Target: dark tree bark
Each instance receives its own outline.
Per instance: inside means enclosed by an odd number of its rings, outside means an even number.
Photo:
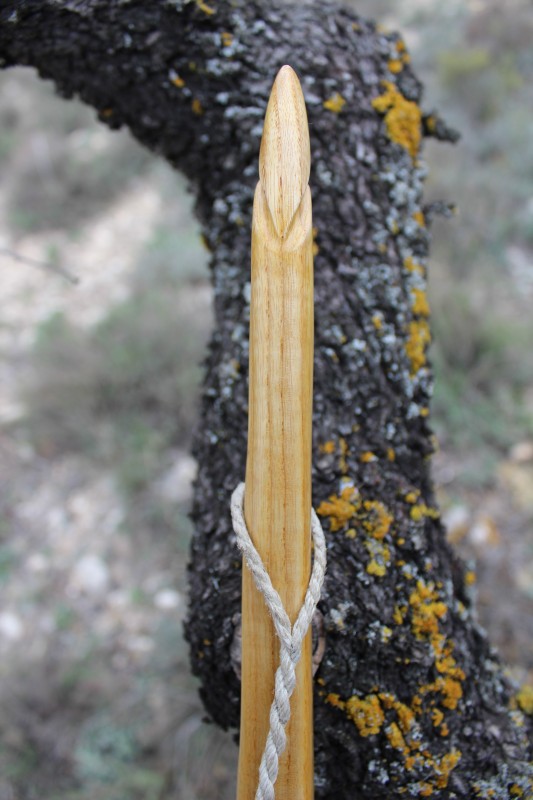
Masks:
[[[194,449],[199,462],[193,513],[195,526],[190,573],[190,609],[186,629],[193,669],[201,681],[201,695],[211,718],[224,727],[238,727],[239,685],[236,651],[241,571],[229,517],[229,495],[244,475],[246,441],[249,232],[262,121],[271,84],[279,67],[288,62],[299,72],[307,102],[312,140],[312,187],[316,236],[316,339],[314,433],[314,504],[322,516],[328,539],[328,574],[321,604],[326,649],[315,677],[316,798],[485,798],[531,797],[529,724],[472,608],[471,578],[445,541],[430,478],[432,439],[428,413],[433,380],[426,352],[429,336],[425,284],[431,214],[422,202],[424,167],[420,159],[420,135],[454,138],[438,116],[421,112],[422,87],[412,71],[401,39],[337,6],[320,3],[295,7],[240,0],[3,0],[0,12],[0,56],[3,66],[29,64],[67,96],[80,95],[111,128],[127,124],[134,136],[186,174],[197,197],[197,211],[212,258],[216,323],[208,354],[201,420]]]

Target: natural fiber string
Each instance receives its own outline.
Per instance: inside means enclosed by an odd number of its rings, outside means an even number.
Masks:
[[[260,765],[258,787],[255,796],[256,800],[275,800],[274,785],[277,779],[279,758],[286,746],[285,728],[290,717],[290,699],[296,684],[295,668],[300,658],[304,638],[311,624],[314,611],[319,600],[326,567],[326,546],[324,534],[316,513],[311,508],[311,528],[314,546],[314,559],[310,580],[303,603],[293,627],[278,593],[274,588],[260,556],[249,535],[244,517],[244,503],[245,483],[240,483],[234,491],[231,500],[231,514],[238,545],[252,574],[257,589],[262,594],[273,621],[280,644],[280,663],[275,676],[275,690],[270,712],[270,727]]]

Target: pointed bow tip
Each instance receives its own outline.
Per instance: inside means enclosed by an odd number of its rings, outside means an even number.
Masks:
[[[260,154],[260,179],[277,231],[282,237],[289,228],[308,185],[310,172],[310,145],[308,124],[304,98],[299,80],[293,68],[285,64],[277,74],[267,108]]]

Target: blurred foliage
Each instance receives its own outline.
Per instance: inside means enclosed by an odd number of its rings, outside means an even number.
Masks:
[[[25,394],[29,410],[28,425],[37,447],[47,453],[69,450],[82,450],[102,458],[109,458],[117,464],[121,481],[127,489],[134,491],[152,479],[163,451],[172,446],[187,446],[196,417],[197,393],[210,316],[207,303],[196,298],[197,291],[180,271],[182,254],[174,250],[174,266],[155,248],[149,248],[134,279],[130,296],[88,331],[78,327],[61,314],[52,315],[39,329]],[[191,268],[184,251],[185,274]],[[146,260],[153,265],[145,270]],[[169,236],[162,238],[166,247]],[[196,278],[202,275],[195,267]]]

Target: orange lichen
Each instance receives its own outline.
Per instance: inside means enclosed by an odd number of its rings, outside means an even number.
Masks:
[[[387,64],[389,71],[395,74],[400,73],[403,68],[403,61],[400,59],[390,59]]]
[[[398,726],[395,722],[392,722],[386,731],[386,735],[392,747],[402,752],[405,756],[409,756],[410,751]]]
[[[430,313],[430,309],[429,304],[427,298],[426,292],[422,289],[414,288],[411,293],[413,297],[412,310],[413,314],[422,316],[427,317]]]
[[[392,82],[383,81],[384,93],[373,100],[372,105],[378,112],[385,115],[385,123],[389,138],[394,142],[399,144],[406,149],[414,160],[418,154],[421,138],[421,110],[415,102],[407,100]]]
[[[407,493],[404,498],[407,503],[414,504],[418,499],[420,495],[420,490],[412,490]]]
[[[461,752],[458,750],[453,750],[449,753],[444,755],[440,761],[436,766],[436,770],[438,777],[436,784],[437,788],[446,788],[448,784],[449,776],[453,769],[456,767],[460,760],[461,756]]]
[[[438,622],[447,614],[447,607],[445,603],[437,599],[437,594],[432,591],[429,595],[425,594],[427,587],[420,579],[416,584],[416,588],[411,594],[409,598],[409,603],[412,610],[412,629],[417,639],[431,638],[439,633],[439,627]]]
[[[409,732],[414,722],[415,716],[413,711],[405,704],[397,699],[392,693],[383,692],[378,695],[383,704],[386,709],[393,709],[396,713],[398,717],[398,722],[400,730],[405,734]]]
[[[354,517],[361,505],[361,500],[357,491],[353,486],[346,486],[341,492],[340,497],[336,495],[331,495],[328,501],[323,501],[317,509],[317,513],[321,516],[328,516],[330,519],[330,527],[332,532],[338,531],[350,520]]]
[[[375,454],[371,451],[364,451],[360,456],[360,461],[363,463],[367,463],[372,462],[377,460],[377,458]]]
[[[395,461],[396,456],[394,448],[388,447],[386,453],[387,460],[392,462]]]
[[[421,210],[417,210],[419,211],[415,211],[412,215],[412,218],[417,222],[420,227],[425,227],[425,218],[424,214]]]
[[[204,111],[201,102],[198,98],[194,98],[192,102],[192,109],[193,113],[199,116],[203,115]]]
[[[318,446],[321,453],[332,454],[334,453],[336,448],[334,440],[329,440],[324,443]]]
[[[342,109],[346,103],[346,101],[340,93],[337,92],[333,95],[323,103],[324,108],[334,113],[340,113]]]
[[[425,783],[420,785],[428,789],[421,796],[429,796],[434,790],[447,788],[451,771],[457,766],[462,753],[455,749],[439,757],[433,755],[428,749],[424,749],[415,715],[421,713],[422,701],[418,695],[414,695],[410,707],[390,692],[378,692],[377,687],[373,687],[371,693],[362,698],[353,696],[344,702],[338,694],[332,693],[326,697],[326,702],[343,711],[355,723],[361,736],[366,737],[378,734],[383,731],[390,745],[402,755],[406,771],[412,771],[416,765],[425,770]],[[448,734],[447,726],[442,722],[444,716],[442,711],[434,709],[432,713],[432,719],[435,726],[440,726],[440,732],[443,736]],[[432,596],[434,591],[431,587],[420,587],[422,595]],[[390,715],[395,713],[395,718],[391,720]]]
[[[335,693],[329,693],[326,697],[326,702],[333,706],[344,710],[346,706],[345,702],[341,700],[339,694]]]
[[[386,568],[384,564],[378,563],[375,559],[371,559],[366,568],[366,572],[377,577],[383,577],[386,573]]]
[[[175,75],[171,80],[171,83],[175,86],[179,88],[181,88],[185,86],[185,82],[179,75]]]
[[[372,318],[372,322],[376,330],[381,330],[383,326],[383,320],[381,315],[379,314],[374,314]]]
[[[431,340],[431,336],[429,326],[426,320],[414,320],[409,323],[408,330],[408,339],[405,346],[406,352],[411,364],[410,372],[411,376],[415,375],[426,362],[426,348]]]
[[[436,727],[440,726],[442,722],[444,717],[444,714],[440,709],[436,708],[432,710],[431,715],[434,727],[435,726]]]
[[[383,503],[379,501],[372,501],[368,500],[363,502],[363,507],[370,515],[370,519],[363,521],[363,526],[375,539],[382,540],[386,536],[390,529],[394,517],[389,513]]]
[[[378,698],[376,694],[371,694],[363,699],[353,696],[346,701],[346,712],[348,716],[356,725],[361,736],[365,737],[378,734],[384,722],[385,717]]]
[[[230,47],[233,41],[233,35],[229,32],[223,31],[225,32],[221,32],[221,39],[223,47]]]

